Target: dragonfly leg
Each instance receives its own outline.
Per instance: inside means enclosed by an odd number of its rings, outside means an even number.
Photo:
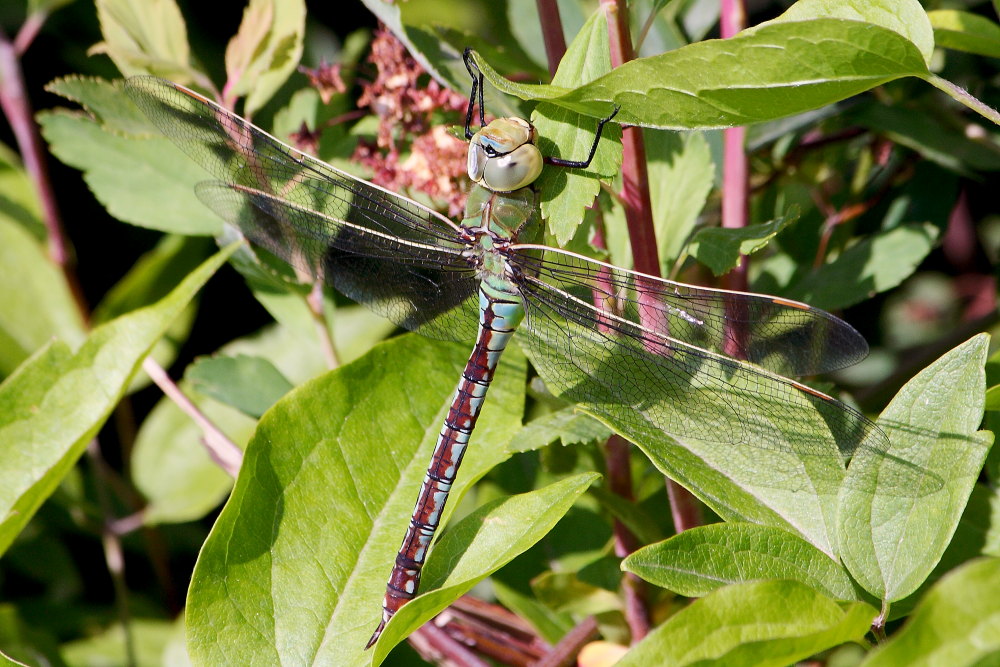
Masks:
[[[483,94],[483,75],[472,59],[471,56],[472,51],[471,47],[467,47],[464,52],[463,59],[467,69],[472,79],[472,86],[466,118],[465,125],[465,136],[467,140],[471,140],[474,135],[470,127],[472,121],[473,111],[478,91],[479,119],[480,127],[486,127]]]
[[[595,154],[605,125],[615,117],[621,108],[617,105],[613,112],[608,116],[600,120],[597,126],[594,139],[586,160],[576,161],[553,157],[548,157],[544,158],[545,163],[551,165],[569,168],[585,168],[589,166],[593,159]]]

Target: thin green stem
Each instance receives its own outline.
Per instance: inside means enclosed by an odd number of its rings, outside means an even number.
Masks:
[[[929,74],[925,78],[930,84],[936,87],[967,107],[975,111],[995,124],[1000,125],[1000,111],[999,111],[979,100],[962,87],[934,74]]]

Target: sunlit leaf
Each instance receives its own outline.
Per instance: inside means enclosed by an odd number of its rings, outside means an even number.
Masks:
[[[864,603],[854,603],[843,607],[804,585],[789,580],[730,585],[694,602],[655,629],[617,664],[621,667],[644,666],[654,664],[687,665],[708,663],[783,667],[845,642],[862,640],[876,611]]]
[[[884,667],[903,665],[917,667],[946,664],[952,666],[995,664],[1000,656],[1000,598],[997,594],[997,583],[1000,578],[1000,559],[986,558],[969,563],[946,576],[926,595],[902,629],[886,644],[862,663],[866,667]]]
[[[156,304],[113,320],[95,329],[75,354],[65,343],[55,342],[38,352],[0,385],[0,462],[0,505],[4,519],[0,525],[0,551],[5,550],[45,499],[49,496],[67,473],[123,395],[129,381],[156,340],[231,252],[231,248],[218,253],[192,273],[166,297]]]
[[[994,58],[1000,57],[1000,25],[984,16],[954,9],[941,9],[928,12],[928,17],[933,28],[935,41],[937,46],[963,51]]]
[[[892,454],[932,471],[944,484],[932,492],[905,496],[874,493],[845,486],[841,496],[839,514],[840,554],[855,580],[879,599],[894,601],[907,596],[919,586],[938,562],[955,530],[993,440],[992,433],[977,430],[982,420],[985,383],[983,369],[989,339],[980,334],[946,354],[907,383],[878,419],[893,444]],[[861,457],[853,461],[849,475],[870,475],[879,482],[892,483],[891,473],[879,471],[880,462]]]

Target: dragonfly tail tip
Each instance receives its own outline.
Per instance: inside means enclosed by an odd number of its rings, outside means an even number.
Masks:
[[[381,620],[378,626],[369,640],[365,647],[365,651],[369,649],[376,643],[382,632],[385,626],[385,621]]]

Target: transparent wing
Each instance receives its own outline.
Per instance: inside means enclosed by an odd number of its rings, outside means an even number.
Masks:
[[[936,475],[886,453],[889,443],[886,435],[860,412],[826,395],[767,370],[677,340],[658,330],[645,328],[637,322],[597,309],[590,301],[589,282],[568,281],[575,293],[553,286],[551,277],[521,276],[520,284],[527,314],[520,334],[540,375],[559,395],[607,419],[627,436],[641,441],[643,434],[663,432],[700,450],[706,457],[725,463],[749,447],[839,461],[837,482],[844,475],[848,460],[859,453],[882,460],[887,470],[879,484],[901,495],[921,495],[941,486]],[[760,485],[780,487],[787,484],[788,474],[763,468],[758,475]],[[518,258],[518,265],[550,268],[550,262],[540,263]]]
[[[463,341],[475,337],[476,307],[469,297],[475,294],[479,280],[461,252],[467,247],[459,226],[425,206],[351,176],[289,147],[257,127],[186,88],[155,77],[130,77],[125,83],[126,93],[165,135],[222,182],[205,182],[197,189],[200,198],[253,242],[314,278],[322,279],[349,297],[368,306],[402,326],[435,338]]]
[[[396,237],[432,244],[453,243],[460,238],[460,228],[442,215],[418,203],[342,172],[283,143],[254,125],[190,90],[156,77],[138,76],[127,79],[124,85],[125,93],[165,135],[219,180],[268,193],[308,210],[345,219],[357,225]]]
[[[429,337],[448,340],[468,340],[475,337],[478,318],[478,276],[460,250],[412,241],[377,232],[349,221],[302,208],[264,192],[222,182],[203,182],[197,188],[197,195],[222,218],[238,226],[253,244],[264,248],[288,263],[327,283],[345,295],[383,315],[401,326]]]
[[[817,374],[857,363],[867,355],[868,347],[863,337],[850,325],[829,313],[802,303],[764,295],[708,289],[662,279],[598,262],[570,252],[545,247],[543,260],[518,252],[515,261],[526,274],[536,276],[538,280],[589,303],[595,303],[625,320],[655,331],[674,340],[750,362],[781,375],[798,376]],[[542,248],[523,244],[516,249]]]

